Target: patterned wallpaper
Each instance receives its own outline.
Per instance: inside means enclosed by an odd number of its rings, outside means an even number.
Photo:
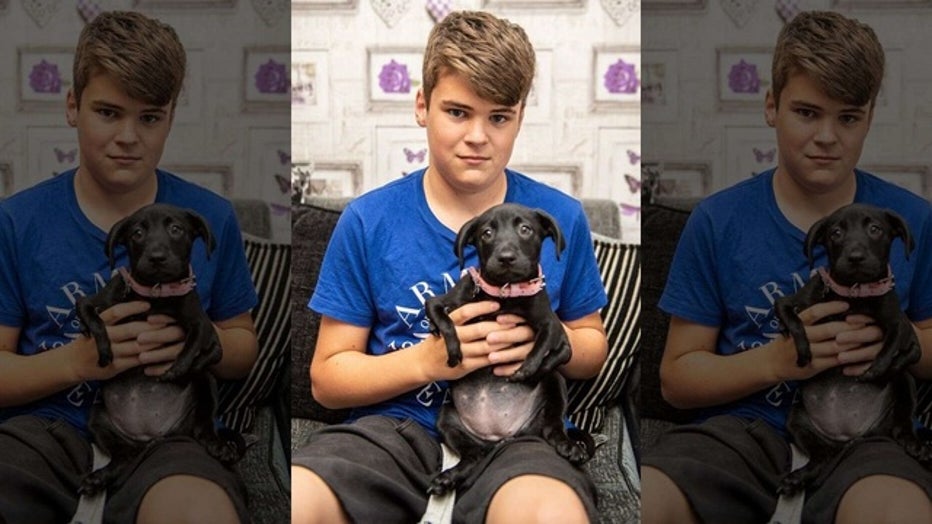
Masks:
[[[643,131],[645,172],[660,173],[659,193],[684,196],[702,196],[776,165],[777,152],[775,134],[764,122],[764,97],[770,85],[770,66],[774,42],[783,22],[802,6],[811,9],[834,10],[872,25],[886,51],[887,66],[871,129],[861,159],[861,166],[930,199],[932,195],[932,55],[929,51],[929,27],[932,22],[932,1],[829,0],[760,2],[745,0],[645,0],[643,16]]]
[[[136,9],[174,26],[188,52],[188,73],[161,166],[228,197],[260,198],[270,203],[276,240],[290,239],[290,62],[289,2],[280,0],[36,0],[0,1],[0,181],[0,196],[7,195],[77,165],[77,134],[65,121],[65,96],[71,85],[74,46],[86,19],[101,10]]]
[[[435,18],[450,9],[484,9],[523,25],[537,50],[538,72],[510,166],[578,197],[611,198],[620,204],[626,242],[640,242],[640,30],[638,1],[612,1],[555,0],[531,3],[525,0],[299,0],[292,3],[292,97],[294,177],[304,195],[353,196],[426,165],[426,134],[414,121],[414,97],[420,84],[423,47]]]

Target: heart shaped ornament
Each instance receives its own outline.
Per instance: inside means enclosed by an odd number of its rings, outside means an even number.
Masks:
[[[290,12],[290,0],[252,0],[252,4],[254,9],[267,26],[275,26],[286,14]]]
[[[438,23],[450,13],[453,9],[453,0],[427,0],[425,7],[428,12],[434,21]]]
[[[59,9],[61,4],[61,0],[22,0],[23,7],[27,13],[35,22],[40,27],[44,27]]]
[[[758,0],[721,0],[722,7],[725,12],[734,22],[739,28],[744,26],[750,19],[754,13],[756,6]]]
[[[640,0],[601,0],[601,5],[618,27],[622,26],[630,19],[633,14],[637,13],[640,9]]]
[[[373,9],[380,18],[385,22],[388,27],[394,27],[401,18],[410,10],[411,4],[411,0],[371,0],[371,4]]]

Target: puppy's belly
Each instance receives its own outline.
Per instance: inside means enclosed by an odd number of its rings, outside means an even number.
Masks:
[[[476,437],[489,441],[498,441],[515,435],[525,428],[534,416],[537,416],[543,401],[541,384],[531,386],[521,383],[511,383],[484,370],[479,370],[457,381],[451,389],[452,400],[460,419],[466,428]]]
[[[814,426],[829,439],[845,441],[863,435],[876,425],[888,413],[894,399],[892,386],[860,382],[831,372],[827,372],[806,383],[801,391],[803,405]]]
[[[110,380],[103,391],[103,402],[111,422],[128,438],[139,441],[147,441],[167,434],[180,425],[185,418],[192,416],[191,409],[194,404],[194,389],[191,383],[183,385],[161,382],[129,372]],[[123,379],[123,375],[132,375]]]

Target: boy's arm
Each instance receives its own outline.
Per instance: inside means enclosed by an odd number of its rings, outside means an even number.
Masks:
[[[32,355],[21,355],[16,353],[21,327],[0,326],[0,407],[17,406],[40,399],[88,380],[104,380],[140,364],[138,355],[142,350],[135,340],[140,333],[158,328],[141,321],[113,325],[128,316],[144,312],[150,307],[146,302],[129,302],[116,305],[102,312],[101,317],[107,325],[107,332],[111,339],[114,361],[103,369],[97,365],[98,353],[93,339],[83,336],[59,348]]]
[[[914,365],[911,369],[914,376],[928,380],[932,380],[932,318],[913,323],[922,348],[922,356],[919,362]]]
[[[671,320],[660,368],[661,388],[663,396],[671,405],[682,409],[704,407],[732,402],[787,380],[803,380],[832,367],[855,363],[839,359],[840,354],[852,348],[864,353],[862,359],[872,359],[879,350],[882,343],[876,341],[881,334],[877,328],[867,325],[865,319],[852,316],[850,320],[813,325],[823,317],[844,312],[848,306],[845,302],[828,302],[814,305],[800,313],[811,347],[813,358],[809,365],[801,368],[796,365],[796,348],[791,338],[782,336],[761,347],[729,355],[718,355],[715,350],[720,328],[707,326],[674,316]],[[841,340],[835,338],[842,333],[847,333]],[[855,342],[842,343],[846,338]]]
[[[365,353],[370,328],[357,326],[326,316],[322,317],[317,343],[310,366],[312,394],[321,405],[333,409],[370,405],[390,399],[435,381],[457,379],[472,371],[490,365],[488,354],[496,348],[485,341],[490,332],[503,329],[494,321],[486,321],[463,325],[469,319],[493,312],[499,308],[496,302],[477,302],[464,305],[450,313],[462,345],[463,361],[453,369],[447,366],[447,356],[445,344],[439,336],[429,336],[424,341],[409,348],[376,356]]]
[[[255,327],[252,317],[248,311],[232,318],[214,323],[223,351],[222,360],[211,368],[215,376],[225,379],[237,379],[245,377],[251,370],[257,358],[258,345]]]
[[[572,358],[559,369],[566,378],[577,379],[590,379],[599,373],[607,357],[608,345],[604,326],[599,312],[594,312],[579,319],[563,322],[572,350]]]

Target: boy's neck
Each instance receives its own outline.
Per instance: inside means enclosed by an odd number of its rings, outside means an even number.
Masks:
[[[495,205],[503,203],[507,190],[507,179],[504,173],[486,188],[473,192],[459,191],[447,183],[432,167],[428,167],[423,179],[423,185],[428,206],[430,210],[442,224],[454,231],[458,231],[466,222]]]
[[[90,175],[79,167],[74,178],[74,186],[77,203],[81,211],[94,225],[107,232],[120,220],[131,214],[144,206],[155,202],[158,186],[157,178],[155,173],[141,185],[124,192],[116,192],[109,190],[95,181]]]
[[[808,231],[814,223],[844,206],[853,202],[857,188],[857,182],[854,173],[841,184],[835,187],[822,191],[812,191],[799,185],[784,171],[779,166],[774,173],[772,185],[777,205],[780,211],[789,222],[804,232]]]

